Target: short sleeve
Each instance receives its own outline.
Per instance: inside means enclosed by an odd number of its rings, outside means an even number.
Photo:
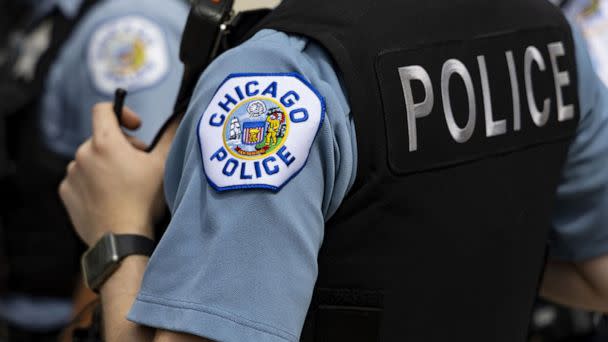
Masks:
[[[165,193],[173,215],[171,222],[148,266],[140,293],[128,317],[135,322],[153,327],[189,333],[219,341],[298,341],[317,276],[317,256],[323,239],[324,223],[339,206],[354,178],[356,153],[350,112],[338,78],[329,59],[319,47],[302,38],[292,37],[276,31],[264,30],[242,45],[220,56],[205,72],[199,82],[186,116],[180,126],[167,164]],[[277,92],[285,85],[280,75],[297,75],[322,96],[326,104],[326,117],[314,137],[304,167],[279,190],[243,187],[229,191],[218,191],[208,180],[199,142],[198,123],[212,105],[211,100],[224,87],[228,75],[252,75],[277,77]],[[244,130],[272,129],[273,122],[258,126],[260,112],[267,112],[271,121],[282,122],[268,103],[256,103],[248,108],[252,120],[242,120],[239,140],[244,150],[246,142],[259,142],[259,132]],[[264,79],[247,79],[244,84],[250,84],[249,93],[262,92]],[[266,133],[270,145],[272,150],[274,136]],[[281,138],[281,130],[277,129],[277,139]],[[295,134],[296,127],[292,127],[290,134]],[[220,120],[218,114],[212,120]]]
[[[558,189],[553,223],[552,256],[557,259],[573,261],[587,260],[608,253],[608,91],[594,72],[584,41],[579,31],[574,29],[579,78],[579,95],[581,118],[576,137],[571,146],[560,185]]]
[[[151,0],[150,5],[143,8],[140,2],[132,0],[109,0],[92,7],[74,29],[73,33],[60,51],[56,61],[50,70],[40,108],[42,130],[46,143],[53,151],[71,157],[76,149],[91,133],[91,109],[95,103],[113,100],[115,88],[120,87],[128,90],[126,105],[142,116],[143,126],[138,130],[130,133],[145,142],[150,142],[171,113],[174,100],[180,85],[183,67],[178,57],[180,38],[187,15],[187,6],[179,0]]]

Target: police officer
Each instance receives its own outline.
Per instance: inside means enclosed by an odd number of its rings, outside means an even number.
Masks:
[[[184,118],[177,131],[166,163],[164,193],[173,217],[162,239],[151,230],[161,196],[163,160],[173,133],[170,129],[154,152],[148,155],[130,146],[108,104],[98,105],[93,112],[93,137],[80,147],[59,190],[79,235],[92,247],[83,258],[89,285],[101,292],[107,341],[506,341],[524,341],[532,307],[543,270],[542,294],[556,301],[599,311],[608,311],[608,216],[608,97],[592,69],[583,41],[554,6],[544,0],[488,1],[310,1],[288,0],[265,19],[246,42],[218,57],[201,76]],[[551,242],[551,260],[545,268],[545,245]],[[270,112],[282,129],[265,124]],[[136,120],[136,113],[126,110],[122,121]],[[149,259],[152,238],[161,239]],[[265,140],[269,129],[278,139]]]
[[[73,292],[82,248],[73,231],[56,191],[66,166],[78,147],[90,134],[90,115],[85,115],[95,103],[111,99],[117,86],[129,90],[127,104],[146,114],[145,121],[133,136],[148,143],[170,113],[173,95],[177,92],[182,71],[178,58],[178,43],[188,10],[185,1],[93,0],[31,0],[32,13],[19,29],[20,35],[2,68],[0,123],[7,134],[0,134],[0,167],[2,207],[0,214],[2,240],[0,251],[5,257],[8,270],[7,288],[0,296],[0,319],[10,326],[8,334],[11,341],[53,339],[56,332],[68,322],[72,313],[71,297]]]

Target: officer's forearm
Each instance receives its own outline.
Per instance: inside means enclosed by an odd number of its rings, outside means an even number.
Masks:
[[[101,289],[101,297],[104,321],[104,333],[106,342],[125,341],[141,342],[146,341],[152,341],[154,330],[131,322],[125,318],[129,310],[132,305],[139,290],[145,269],[149,258],[144,256],[134,255],[124,259],[118,269],[106,282]]]
[[[149,258],[144,256],[135,255],[125,258],[119,268],[106,282],[101,289],[101,297],[104,321],[104,342],[128,341],[133,342],[212,342],[209,340],[191,335],[162,330],[158,330],[139,325],[129,321],[125,318],[133,303],[139,290]]]
[[[587,261],[575,263],[551,261],[547,266],[541,290],[541,294],[545,297],[556,302],[570,306],[601,312],[608,312],[608,256],[604,256]]]

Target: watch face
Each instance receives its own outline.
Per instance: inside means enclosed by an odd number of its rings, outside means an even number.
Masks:
[[[101,240],[84,254],[82,258],[82,268],[84,277],[88,287],[92,289],[97,289],[118,266],[119,257],[117,251],[115,238],[111,233],[103,236]]]

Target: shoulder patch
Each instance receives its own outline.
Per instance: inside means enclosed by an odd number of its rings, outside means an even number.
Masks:
[[[112,94],[116,88],[121,87],[131,91],[135,91],[152,86],[161,80],[167,73],[169,69],[168,55],[165,36],[161,28],[149,19],[141,16],[132,15],[122,17],[108,21],[98,27],[93,34],[89,44],[88,55],[88,65],[95,87],[104,94]]]
[[[242,189],[264,189],[278,191],[300,172],[306,163],[314,140],[324,120],[325,110],[324,98],[299,74],[232,74],[221,85],[200,119],[198,126],[198,135],[205,174],[211,186],[218,191],[224,191]]]

